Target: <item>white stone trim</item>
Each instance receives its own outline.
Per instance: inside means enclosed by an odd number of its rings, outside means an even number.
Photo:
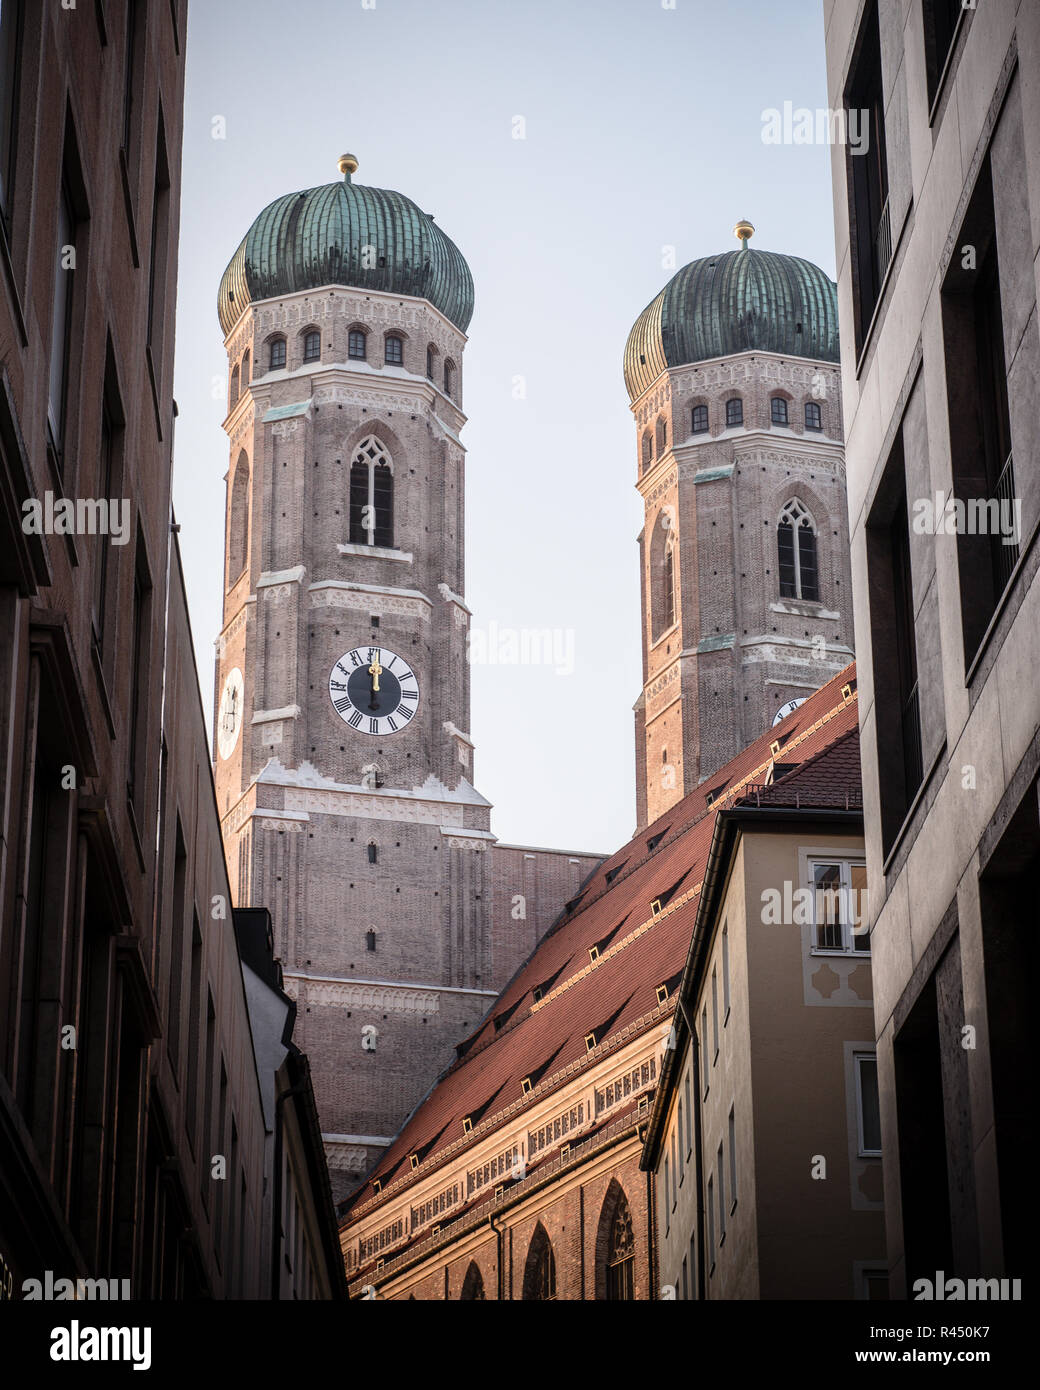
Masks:
[[[290,583],[297,583],[302,582],[306,572],[305,566],[301,564],[287,570],[275,572],[262,572],[256,583],[256,589]]]
[[[391,548],[352,543],[337,543],[337,550],[340,555],[359,556],[371,556],[375,558],[388,559],[411,564],[413,560],[413,553]]]
[[[294,704],[280,709],[266,711],[262,710],[254,712],[251,722],[253,726],[262,723],[287,719],[294,719],[299,717],[301,713],[300,705]]]

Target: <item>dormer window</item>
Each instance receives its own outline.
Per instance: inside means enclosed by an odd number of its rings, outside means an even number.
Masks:
[[[771,398],[771,422],[776,425],[787,426],[789,422],[788,415],[788,404],[786,398],[779,396],[775,396]]]
[[[273,370],[285,368],[286,362],[286,340],[282,338],[276,338],[271,341],[269,348],[269,368]]]
[[[367,360],[367,336],[364,330],[358,329],[351,329],[348,336],[348,355],[351,360]]]
[[[402,339],[395,335],[388,335],[385,340],[385,364],[390,365],[403,365],[403,346]]]
[[[320,360],[321,354],[321,346],[320,331],[309,331],[304,338],[304,347],[303,358],[304,362],[310,362]]]
[[[743,406],[741,397],[727,399],[726,406],[726,423],[727,427],[741,426],[743,423]]]
[[[696,434],[708,431],[709,427],[708,406],[702,404],[693,407],[692,414],[692,433]]]
[[[820,405],[814,401],[810,401],[805,403],[805,429],[815,431],[822,431],[822,414]]]

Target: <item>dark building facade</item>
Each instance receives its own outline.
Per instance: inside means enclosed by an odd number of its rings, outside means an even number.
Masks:
[[[117,0],[74,8],[4,1],[0,11],[0,930],[0,1256],[6,1289],[17,1299],[30,1278],[107,1279],[132,1298],[264,1297],[273,1289],[262,1224],[272,1159],[249,1007],[234,925],[170,500],[175,406],[172,389],[186,3]],[[311,1185],[303,1205],[330,1217],[317,1172],[297,1163],[292,1182]],[[326,1269],[288,1286],[319,1298],[336,1292],[336,1272]],[[289,1087],[306,1106],[305,1075],[295,1055]]]

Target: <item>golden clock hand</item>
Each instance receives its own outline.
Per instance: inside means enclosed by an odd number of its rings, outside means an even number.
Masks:
[[[372,692],[378,692],[380,688],[379,685],[379,677],[383,669],[377,659],[372,663],[368,669],[373,678],[372,687]]]

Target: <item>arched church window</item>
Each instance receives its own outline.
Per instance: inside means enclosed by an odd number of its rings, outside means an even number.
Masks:
[[[783,509],[780,516],[777,533],[780,596],[819,601],[819,586],[816,530],[810,513],[798,499],[791,499]]]
[[[642,462],[644,469],[649,466],[653,459],[653,437],[651,431],[647,430],[642,437]]]
[[[709,424],[708,406],[701,404],[694,407],[692,411],[692,433],[708,432]]]
[[[789,424],[788,414],[788,404],[786,398],[779,396],[773,396],[771,399],[771,423],[785,426]]]
[[[606,1276],[606,1299],[613,1300],[634,1300],[634,1287],[635,1243],[631,1213],[624,1192],[619,1192],[610,1221]]]
[[[666,548],[663,591],[664,610],[663,615],[663,623],[665,628],[671,627],[675,623],[676,617],[675,592],[675,550],[674,545],[670,545]]]
[[[432,381],[434,377],[434,366],[435,350],[432,345],[428,345],[426,352],[426,375]]]
[[[743,406],[742,399],[738,397],[734,397],[727,400],[726,405],[726,423],[727,427],[733,427],[743,425]]]
[[[366,945],[367,952],[375,952],[377,948],[377,935],[374,929],[370,929],[365,933]]]
[[[286,339],[279,337],[271,340],[269,347],[269,366],[272,370],[284,368],[286,364]]]
[[[654,524],[650,545],[650,572],[649,579],[650,613],[652,640],[656,642],[676,621],[677,611],[676,589],[678,562],[676,551],[676,539],[669,512],[663,508]]]
[[[813,401],[805,402],[805,427],[807,430],[822,431],[822,415],[821,408],[818,402]]]
[[[348,358],[356,360],[365,360],[367,356],[367,336],[364,330],[356,328],[350,330],[348,336]]]
[[[368,435],[354,450],[350,471],[349,538],[352,544],[366,544],[389,548],[393,546],[393,467],[391,457],[384,444],[376,436]]]
[[[240,386],[240,375],[239,368],[236,364],[231,374],[229,398],[230,407],[233,407],[237,402],[239,398]]]
[[[471,1261],[464,1280],[460,1301],[486,1301],[486,1296],[482,1275],[475,1262]]]
[[[247,554],[249,490],[249,462],[244,450],[239,456],[234,472],[231,485],[228,548],[228,588],[237,580],[246,566]]]
[[[455,370],[455,365],[451,359],[447,359],[444,365],[443,384],[444,393],[451,399],[453,393]]]
[[[367,847],[368,862],[371,864],[376,864],[378,860],[378,848],[375,842],[370,842]]]
[[[664,452],[667,446],[667,422],[662,416],[657,422],[657,453],[659,458]]]
[[[388,335],[385,339],[385,363],[389,365],[403,365],[403,343],[401,337],[394,335]]]
[[[241,373],[241,385],[243,390],[249,384],[250,378],[251,355],[248,349],[243,355]]]
[[[548,1236],[543,1226],[539,1223],[533,1236],[526,1261],[523,1285],[522,1301],[551,1301],[556,1299],[556,1270],[554,1253]]]
[[[308,362],[320,360],[321,354],[321,345],[320,332],[316,330],[306,332],[304,339],[303,361]]]

